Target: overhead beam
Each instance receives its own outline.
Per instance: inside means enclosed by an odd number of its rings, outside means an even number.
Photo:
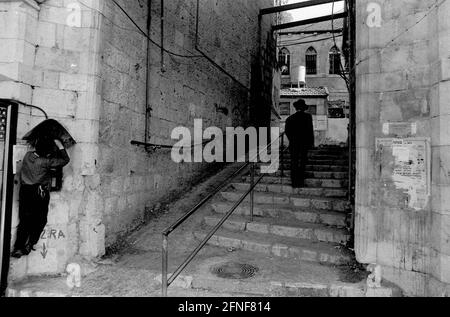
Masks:
[[[343,31],[342,27],[337,29],[331,30],[332,29],[326,30],[312,30],[296,31],[288,32],[290,31],[284,32],[279,32],[278,35],[287,35],[294,34],[292,35],[299,34],[316,34],[335,33],[342,33]]]
[[[335,20],[347,17],[347,12],[342,12],[344,13],[339,13],[337,14],[324,16],[315,18],[298,21],[294,22],[276,25],[272,27],[273,32],[274,31],[291,28],[295,27],[300,26],[317,23],[328,21],[335,19]]]
[[[277,13],[292,10],[304,8],[318,5],[327,4],[335,2],[338,2],[335,0],[312,0],[308,1],[280,6],[278,6],[262,9],[260,11],[260,15],[274,14]]]

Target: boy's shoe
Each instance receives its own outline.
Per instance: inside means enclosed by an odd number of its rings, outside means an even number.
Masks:
[[[29,255],[32,251],[35,251],[34,247],[29,244],[27,245],[26,245],[23,251],[25,255]]]
[[[13,251],[11,255],[11,257],[19,259],[23,256],[25,255],[24,251],[19,249],[17,249]]]

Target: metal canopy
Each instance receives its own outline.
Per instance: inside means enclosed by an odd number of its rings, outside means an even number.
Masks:
[[[322,22],[329,21],[329,20],[345,18],[348,16],[347,12],[342,12],[344,13],[339,13],[337,14],[324,16],[315,18],[298,21],[289,23],[281,24],[272,27],[273,32],[274,31],[291,28],[299,26],[305,25]]]
[[[336,2],[339,2],[335,0],[312,0],[308,1],[280,6],[278,6],[262,9],[260,11],[260,15],[264,15],[277,13],[292,10],[308,7]]]
[[[342,33],[344,29],[340,28],[336,28],[338,29],[330,30],[332,29],[324,30],[311,30],[293,31],[280,32],[277,34],[281,35],[298,34],[316,34],[335,33]]]

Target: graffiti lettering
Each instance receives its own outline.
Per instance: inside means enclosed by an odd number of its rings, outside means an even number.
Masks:
[[[42,233],[40,238],[43,240],[59,240],[67,238],[62,230],[50,229],[44,229]]]

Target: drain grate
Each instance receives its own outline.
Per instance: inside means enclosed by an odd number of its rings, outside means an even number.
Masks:
[[[258,268],[248,264],[244,264],[232,262],[229,262],[212,268],[212,273],[221,278],[228,279],[234,279],[239,280],[251,278],[257,274],[259,270]]]

